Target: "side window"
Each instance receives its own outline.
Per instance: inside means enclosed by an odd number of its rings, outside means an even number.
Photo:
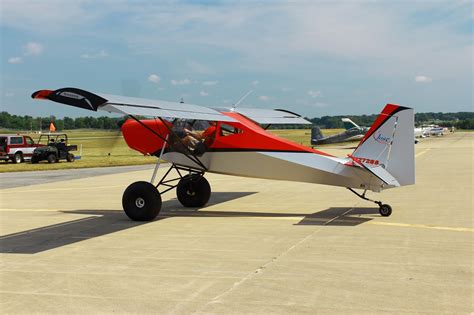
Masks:
[[[220,126],[220,136],[226,136],[243,133],[244,132],[240,129],[230,125],[223,123],[221,123]]]
[[[23,138],[21,137],[11,137],[10,140],[10,144],[14,145],[23,144]]]
[[[34,145],[34,141],[29,137],[25,137],[26,141],[26,144],[29,145]]]

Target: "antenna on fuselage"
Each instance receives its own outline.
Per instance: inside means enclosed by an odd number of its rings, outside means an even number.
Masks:
[[[253,92],[253,90],[250,90],[244,95],[234,104],[233,105],[231,109],[231,111],[234,111],[239,104]]]

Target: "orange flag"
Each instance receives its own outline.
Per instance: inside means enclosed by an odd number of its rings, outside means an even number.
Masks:
[[[51,132],[55,132],[56,130],[56,129],[53,122],[51,122],[49,127],[49,131]]]

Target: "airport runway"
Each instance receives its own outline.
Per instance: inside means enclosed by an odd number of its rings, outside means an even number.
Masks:
[[[370,195],[392,205],[394,211],[391,217],[381,218],[375,205],[359,199],[343,188],[299,183],[271,181],[207,174],[214,192],[209,205],[201,209],[183,209],[176,200],[174,191],[165,194],[162,213],[155,222],[141,223],[129,221],[121,211],[122,192],[132,181],[150,179],[151,169],[60,180],[22,187],[0,189],[0,310],[4,313],[52,312],[59,313],[125,312],[146,313],[381,313],[421,312],[473,313],[473,155],[474,133],[460,133],[423,140],[416,146],[417,184]],[[349,153],[332,147],[332,153]]]

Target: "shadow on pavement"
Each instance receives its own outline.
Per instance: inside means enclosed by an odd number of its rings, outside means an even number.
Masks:
[[[371,216],[378,217],[379,215],[379,208],[367,208],[331,207],[331,208],[308,215],[305,216],[304,219],[297,223],[296,225],[308,225],[331,226],[356,226],[361,224],[372,220]]]
[[[131,221],[122,211],[112,210],[79,210],[75,211],[62,211],[65,213],[88,215],[92,216],[34,229],[7,235],[0,237],[0,253],[10,253],[33,254],[89,239],[128,229],[145,224],[149,224],[153,222],[141,222]],[[162,211],[155,221],[164,219],[174,215],[176,208],[182,213],[197,212],[197,208],[184,209],[176,199],[174,199],[163,202]],[[254,192],[214,192],[208,206],[213,205],[244,197],[256,193]]]
[[[356,216],[374,214],[378,213],[378,208],[331,208],[311,214],[303,213],[242,212],[234,211],[208,211],[197,208],[183,208],[175,198],[164,202],[162,211],[155,221],[149,222],[136,222],[127,218],[123,211],[113,210],[88,210],[62,211],[67,214],[79,214],[92,216],[71,221],[16,233],[0,237],[0,253],[33,254],[68,245],[85,240],[159,221],[167,218],[183,216],[192,217],[252,217],[287,218],[303,217],[303,219],[295,225],[344,226],[355,226],[371,220],[371,218]],[[215,192],[208,205],[213,205],[244,197],[256,193],[254,192]]]

